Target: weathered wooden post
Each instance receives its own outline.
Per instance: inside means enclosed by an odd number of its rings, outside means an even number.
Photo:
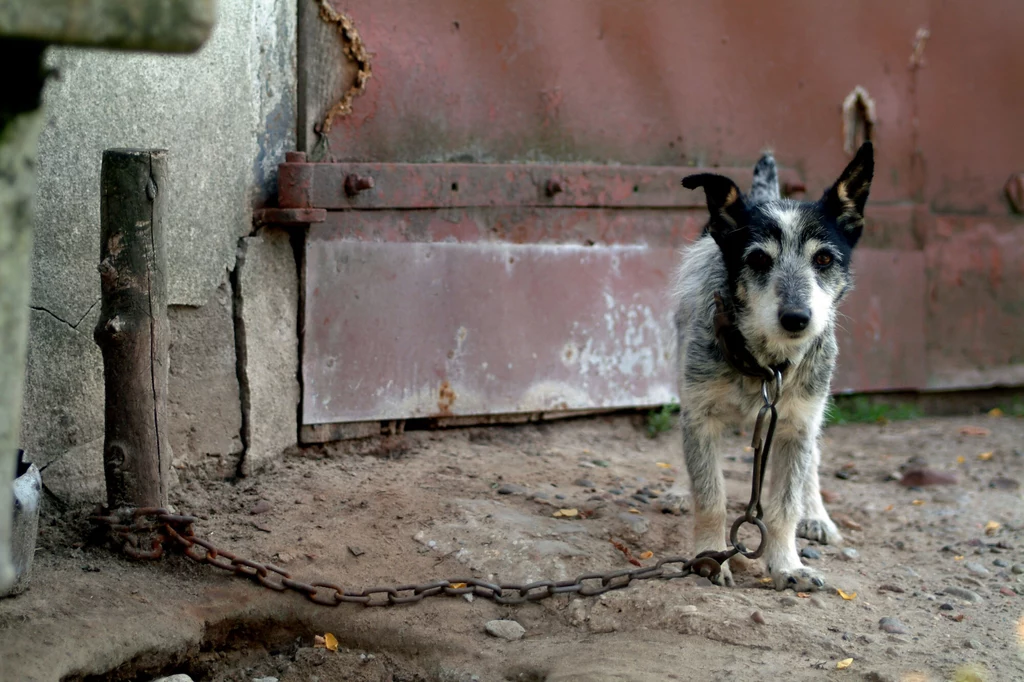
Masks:
[[[101,177],[101,314],[93,335],[103,354],[105,389],[104,469],[109,508],[166,506],[167,502],[167,481],[171,456],[166,436],[166,410],[169,330],[166,305],[164,219],[167,190],[166,151],[115,149],[103,153]]]

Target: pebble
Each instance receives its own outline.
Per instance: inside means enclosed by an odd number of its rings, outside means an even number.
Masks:
[[[489,635],[506,640],[513,641],[521,639],[525,633],[525,629],[518,622],[511,620],[493,620],[485,623],[485,630]]]
[[[999,591],[1005,596],[1013,597],[1018,595],[1012,588],[1006,586],[1002,586]]]
[[[906,487],[919,487],[935,485],[955,485],[958,481],[957,477],[954,473],[926,468],[916,469],[905,471],[900,480],[900,484]]]
[[[983,601],[983,597],[976,592],[956,586],[945,587],[943,592],[948,595],[976,603]]]
[[[623,490],[618,488],[614,488],[607,491],[614,495],[621,495],[623,494]]]
[[[812,596],[809,600],[812,605],[813,606],[820,609],[825,609],[826,607],[825,603],[821,599],[816,596]]]
[[[755,611],[750,615],[751,619],[756,623],[763,625],[766,623],[764,616],[760,611]]]
[[[976,640],[969,640],[964,643],[964,646],[967,648],[978,650],[982,649],[982,645],[980,641]]]
[[[790,607],[795,606],[799,604],[799,600],[796,598],[787,596],[780,598],[779,603],[784,607]]]
[[[565,500],[566,498],[567,497],[563,494],[559,494],[561,493],[555,495],[555,498],[559,500]]]
[[[497,490],[498,495],[505,495],[522,494],[526,493],[526,489],[521,486],[513,484],[502,484]]]
[[[643,504],[649,504],[650,500],[647,496],[638,493],[632,495],[631,498]]]
[[[592,488],[596,487],[593,481],[585,478],[580,478],[574,481],[574,485],[585,488]]]
[[[993,565],[999,567],[1004,568],[1009,566],[1009,564],[1005,559],[998,558],[993,561]]]
[[[1020,482],[1015,479],[999,476],[990,480],[989,487],[998,490],[1016,490],[1020,488]]]
[[[697,615],[698,610],[696,605],[689,604],[681,607],[680,612],[683,615]]]
[[[840,552],[839,557],[844,560],[849,561],[854,561],[859,559],[860,557],[859,551],[853,548],[845,548]]]
[[[250,509],[250,514],[255,515],[262,514],[267,512],[271,510],[272,505],[269,501],[261,499]]]
[[[1015,574],[1024,574],[1024,564],[1018,563],[1011,566],[1011,572]]]
[[[279,682],[278,678],[269,676],[265,677],[253,678],[252,682]]]
[[[547,500],[551,497],[548,493],[540,491],[535,491],[528,496],[528,499],[535,500]]]
[[[812,547],[808,546],[801,549],[800,554],[801,557],[808,559],[816,560],[821,558],[821,553],[816,549]]]
[[[193,679],[189,676],[185,674],[176,674],[174,675],[153,680],[152,682],[193,682]]]
[[[910,629],[897,618],[893,617],[884,617],[880,619],[879,624],[880,629],[889,634],[900,634],[904,635],[910,633]]]
[[[984,576],[989,575],[990,571],[978,562],[973,562],[969,561],[964,564],[967,571],[975,575]]]
[[[947,602],[940,605],[938,609],[945,611],[951,611],[954,609],[953,605]]]

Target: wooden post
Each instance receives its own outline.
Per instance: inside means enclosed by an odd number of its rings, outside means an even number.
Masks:
[[[109,508],[166,506],[167,484],[171,455],[166,435],[166,411],[169,332],[166,305],[166,259],[163,230],[167,191],[166,150],[105,150],[101,170],[101,260],[100,264],[102,308],[94,337],[103,354],[105,390],[104,470]]]

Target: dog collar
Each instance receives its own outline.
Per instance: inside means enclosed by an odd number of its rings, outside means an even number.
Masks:
[[[714,331],[718,346],[725,360],[733,369],[747,376],[763,379],[773,379],[776,371],[784,373],[790,364],[788,360],[767,368],[762,366],[750,351],[743,335],[735,324],[732,308],[726,304],[723,297],[716,291],[714,297],[716,311],[714,319]]]

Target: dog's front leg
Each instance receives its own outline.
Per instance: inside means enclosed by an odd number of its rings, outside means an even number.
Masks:
[[[726,492],[719,454],[722,422],[705,413],[698,415],[685,409],[681,418],[684,455],[690,482],[690,489],[695,517],[694,538],[695,555],[705,551],[720,551],[726,549]],[[725,564],[715,582],[732,586],[733,580],[729,566]]]
[[[807,431],[803,429],[785,428],[780,423],[770,455],[771,477],[771,493],[765,508],[765,521],[767,532],[765,551],[763,556],[776,589],[781,590],[789,588],[799,591],[811,591],[824,587],[824,579],[817,570],[803,566],[797,551],[796,540],[797,525],[804,510],[804,493],[808,487],[807,478],[818,474],[814,466],[814,440],[807,437]]]

